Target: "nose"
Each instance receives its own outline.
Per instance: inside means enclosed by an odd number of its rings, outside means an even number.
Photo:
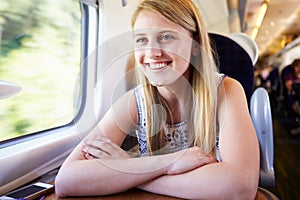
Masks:
[[[160,45],[154,42],[155,43],[150,43],[152,44],[148,46],[146,52],[147,57],[152,58],[157,58],[162,56],[162,48],[161,50]]]

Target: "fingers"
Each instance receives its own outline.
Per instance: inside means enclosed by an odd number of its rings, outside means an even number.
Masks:
[[[88,153],[85,153],[84,157],[88,160],[96,159],[95,158],[95,157]]]
[[[105,137],[99,136],[100,137],[90,138],[86,138],[83,142],[81,149],[86,155],[85,157],[88,158],[92,158],[90,156],[91,156],[95,158],[109,158],[114,150],[114,147],[109,144],[111,144],[110,140]],[[87,155],[91,155],[89,156]]]
[[[202,165],[212,163],[216,162],[216,158],[212,155],[208,153],[205,153],[202,149],[197,146],[196,146],[189,148],[193,151],[195,151],[195,152],[198,156],[199,160],[202,160],[200,161],[204,164]]]
[[[107,159],[116,158],[128,158],[130,157],[128,153],[122,149],[117,145],[109,140],[108,138],[104,136],[99,135],[93,138],[86,138],[83,142],[83,144],[81,148],[81,151],[85,153],[85,155],[86,159],[103,158],[109,158]]]
[[[111,142],[106,141],[101,138],[97,138],[93,139],[89,139],[85,140],[85,144],[89,149],[89,151],[94,151],[98,150],[104,152],[108,154],[111,154],[113,150],[114,152],[114,148],[111,144]]]
[[[216,162],[216,160],[212,155],[204,153],[200,148],[195,146],[187,149],[185,149],[175,153],[173,154],[178,157],[174,161],[169,167],[166,173],[170,175],[184,173],[191,170],[195,169],[208,164]]]
[[[110,158],[110,154],[100,148],[95,148],[97,147],[87,145],[83,145],[82,147],[82,151],[85,155],[86,159],[104,158]]]

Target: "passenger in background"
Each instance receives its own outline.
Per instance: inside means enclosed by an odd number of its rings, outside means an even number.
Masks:
[[[134,187],[154,193],[188,199],[254,199],[257,191],[259,174],[259,148],[256,133],[249,112],[246,98],[243,88],[239,82],[218,72],[213,56],[208,35],[197,8],[191,0],[142,0],[133,16],[132,20],[134,51],[138,83],[135,89],[129,91],[115,103],[86,138],[79,144],[63,164],[55,181],[56,192],[60,197],[69,196],[105,195],[125,191]],[[120,147],[127,133],[135,128],[139,145],[139,157],[132,157]]]
[[[254,86],[255,88],[260,87],[264,87],[269,93],[270,85],[270,81],[268,79],[270,71],[270,68],[268,67],[261,67],[263,68],[255,69],[254,72],[255,82]]]
[[[282,107],[280,101],[281,89],[282,91],[281,81],[279,77],[279,69],[278,67],[274,67],[270,72],[267,78],[268,86],[267,90],[269,94],[271,102],[271,107],[272,107],[274,111],[278,112],[282,111],[280,110]]]
[[[292,111],[292,117],[295,117],[297,121],[299,121],[300,115],[300,66],[300,59],[295,59],[291,65],[292,69],[289,73],[286,73],[283,78],[284,80],[284,85],[286,89],[286,95],[285,97],[287,101],[287,105],[289,110]],[[300,128],[296,128],[291,131],[291,133],[295,135],[300,133]]]

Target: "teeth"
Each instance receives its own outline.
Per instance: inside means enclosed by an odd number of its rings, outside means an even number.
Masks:
[[[166,66],[166,63],[150,63],[149,66],[150,64],[150,68],[155,69],[157,69],[162,68]]]

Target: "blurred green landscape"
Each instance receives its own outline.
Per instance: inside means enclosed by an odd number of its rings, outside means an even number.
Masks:
[[[14,137],[47,129],[70,123],[78,106],[74,103],[79,98],[78,93],[74,90],[78,90],[80,67],[81,20],[79,2],[74,0],[45,0],[41,1],[37,0],[0,0],[0,80],[12,82],[22,87],[22,90],[17,94],[11,97],[4,99],[0,99],[0,141]]]

